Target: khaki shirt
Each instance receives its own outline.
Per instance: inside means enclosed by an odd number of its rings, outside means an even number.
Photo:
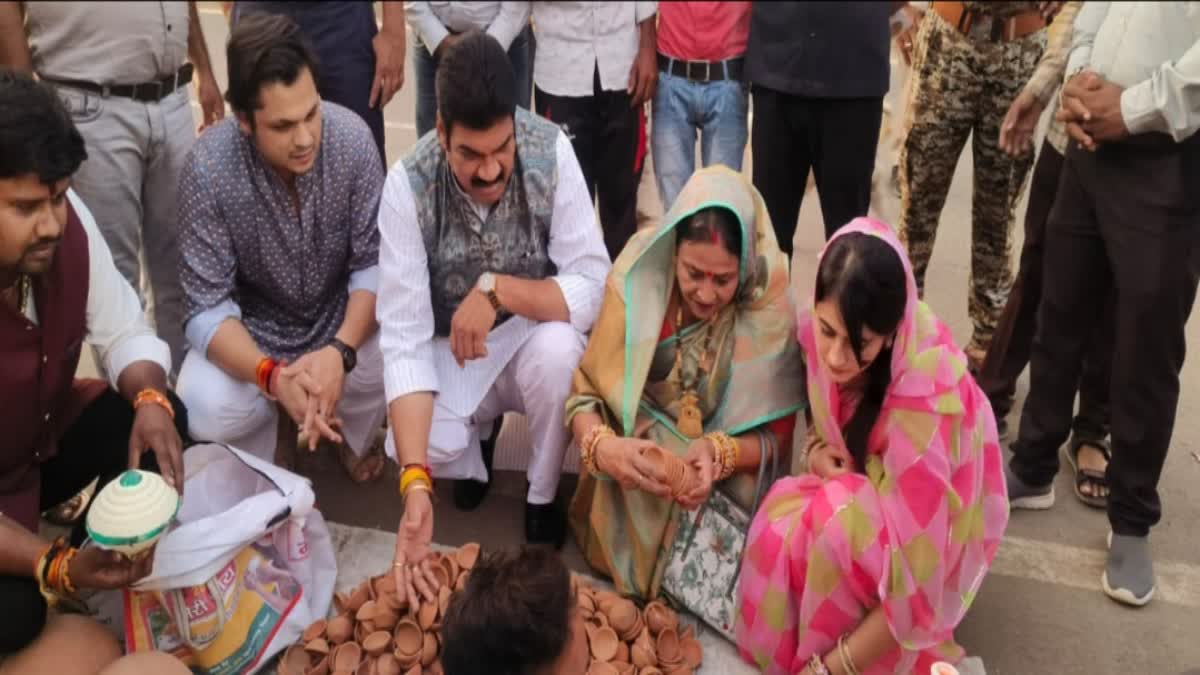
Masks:
[[[26,28],[34,70],[39,76],[49,79],[86,81],[104,85],[127,85],[148,82],[173,74],[188,60],[188,2],[180,0],[168,2],[56,2],[42,1],[25,3]]]

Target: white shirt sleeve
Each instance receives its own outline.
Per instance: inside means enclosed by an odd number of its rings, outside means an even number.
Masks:
[[[441,41],[450,33],[435,14],[429,2],[415,2],[411,1],[404,3],[406,21],[412,28],[416,35],[424,44],[431,55],[435,52]]]
[[[501,3],[501,7],[497,16],[487,28],[487,33],[495,37],[506,51],[511,47],[513,41],[529,23],[531,8],[529,2],[507,1]]]
[[[417,211],[404,165],[400,162],[388,175],[380,202],[378,221],[381,236],[378,287],[376,306],[377,318],[380,325],[380,342],[384,360],[384,383],[388,403],[404,395],[423,391],[438,392],[439,384],[433,358],[434,323],[427,256],[418,221]]]
[[[88,242],[89,268],[89,285],[86,309],[87,341],[98,349],[100,357],[111,384],[115,388],[122,372],[135,361],[151,361],[162,367],[165,372],[170,372],[171,360],[169,348],[149,326],[136,292],[116,268],[109,249],[92,214],[73,190],[68,190],[68,198],[85,230]]]
[[[635,3],[635,21],[639,24],[648,19],[652,18],[657,12],[658,3],[653,1],[639,1]]]
[[[1177,62],[1166,62],[1154,71],[1150,78],[1126,89],[1122,92],[1120,104],[1123,119],[1130,134],[1161,132],[1171,135],[1177,143],[1188,138],[1200,128],[1200,42],[1196,42]]]
[[[572,146],[565,134],[560,131],[556,139],[557,170],[558,176],[552,216],[548,253],[558,272],[554,279],[560,287],[569,310],[571,324],[582,333],[588,332],[597,318],[611,264],[595,214],[595,210]]]

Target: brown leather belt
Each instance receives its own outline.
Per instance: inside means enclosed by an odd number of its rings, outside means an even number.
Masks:
[[[1039,12],[1030,10],[1005,18],[1001,18],[967,9],[963,2],[949,1],[936,1],[931,3],[933,9],[942,19],[965,35],[974,36],[981,36],[994,42],[1012,42],[1042,30],[1047,25],[1044,18]]]

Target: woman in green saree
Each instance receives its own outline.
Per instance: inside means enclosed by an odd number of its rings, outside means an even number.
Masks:
[[[583,456],[584,470],[570,509],[571,527],[590,566],[612,578],[620,594],[650,599],[658,595],[662,574],[681,512],[701,506],[717,480],[730,479],[732,495],[748,509],[760,460],[760,430],[774,435],[774,447],[786,452],[803,399],[803,371],[794,335],[794,309],[788,295],[788,260],[779,248],[761,196],[743,176],[721,165],[695,172],[657,230],[642,230],[630,240],[612,268],[599,317],[573,381],[573,395],[567,402],[568,420]],[[644,452],[654,446],[685,460],[697,476],[690,490],[677,495]]]

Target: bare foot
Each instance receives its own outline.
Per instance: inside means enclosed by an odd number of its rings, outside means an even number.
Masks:
[[[1106,470],[1108,462],[1105,455],[1101,449],[1093,445],[1085,443],[1080,445],[1077,454],[1077,461],[1080,471],[1090,470],[1103,474]],[[1089,480],[1080,484],[1080,492],[1086,496],[1102,498],[1107,498],[1109,491],[1107,486]]]

